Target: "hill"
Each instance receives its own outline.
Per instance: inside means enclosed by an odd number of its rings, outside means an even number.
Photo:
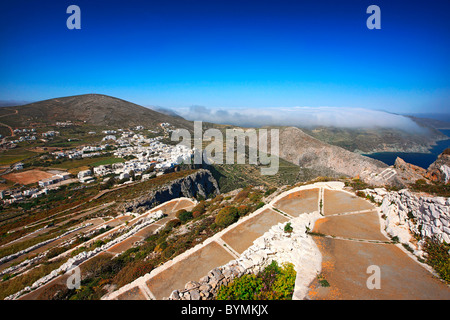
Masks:
[[[28,127],[33,124],[38,125],[54,125],[57,121],[61,122],[70,121],[74,123],[84,123],[97,126],[128,127],[139,125],[146,127],[154,127],[159,125],[159,123],[166,122],[170,123],[177,127],[189,129],[192,128],[192,123],[180,117],[174,117],[121,99],[99,94],[87,94],[81,95],[57,98],[32,103],[21,106],[1,108],[0,114],[3,123],[13,127]]]
[[[359,176],[362,172],[373,173],[377,173],[387,168],[387,165],[381,162],[349,151],[340,147],[328,144],[317,139],[307,134],[298,128],[294,127],[281,127],[279,133],[279,156],[284,159],[303,168],[307,168],[317,170],[330,170],[338,174],[353,177]]]
[[[380,152],[422,152],[427,153],[438,140],[442,140],[448,138],[440,132],[428,122],[424,119],[415,118],[411,120],[416,122],[423,130],[406,132],[395,128],[346,128],[328,127],[302,128],[300,129],[317,139],[330,144],[341,147],[353,152],[365,154]]]

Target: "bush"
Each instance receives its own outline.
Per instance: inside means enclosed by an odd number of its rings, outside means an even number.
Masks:
[[[182,223],[184,223],[193,218],[193,216],[192,212],[187,211],[184,209],[182,209],[177,211],[176,216],[181,222]]]
[[[205,213],[206,210],[205,201],[201,201],[192,209],[193,217],[196,218],[200,216]]]
[[[276,261],[271,261],[273,262],[257,275],[247,274],[235,279],[231,283],[226,286],[221,286],[216,297],[217,300],[291,300],[295,283],[296,274],[294,267],[291,263],[284,263],[281,268]]]
[[[222,227],[226,227],[231,224],[238,220],[239,215],[238,211],[235,207],[231,206],[226,206],[226,207],[220,210],[215,219],[215,222],[217,226]]]
[[[181,209],[176,212],[176,216],[179,220],[179,216],[184,213],[188,211],[184,209]]]
[[[294,230],[293,229],[290,222],[288,223],[284,226],[284,232],[290,233]]]
[[[357,191],[356,194],[356,195],[360,197],[365,198],[366,196],[365,192],[361,191]]]
[[[266,204],[262,201],[260,201],[257,205],[255,209],[256,210],[264,206]]]
[[[221,286],[217,295],[216,300],[255,300],[257,293],[262,289],[262,280],[257,278],[254,274],[246,274],[235,280],[230,284],[226,286]]]
[[[249,212],[250,208],[246,205],[242,205],[238,207],[238,212],[239,216],[243,216],[247,214]]]
[[[237,201],[238,202],[243,200],[247,198],[249,193],[249,190],[248,189],[244,189],[242,190],[235,196],[234,201]]]
[[[432,240],[427,237],[426,244],[424,250],[428,254],[426,262],[433,267],[442,279],[448,283],[450,283],[450,244],[442,243],[436,240]]]
[[[193,213],[189,211],[185,211],[181,213],[178,217],[178,219],[182,222],[180,223],[184,223],[188,221],[193,218]]]

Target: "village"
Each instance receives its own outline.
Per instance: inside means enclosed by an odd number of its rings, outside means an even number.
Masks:
[[[73,183],[89,184],[97,182],[102,183],[124,184],[139,180],[144,181],[163,174],[179,164],[190,162],[195,151],[183,145],[168,145],[160,141],[164,136],[160,135],[150,138],[144,135],[143,126],[137,126],[133,128],[140,133],[136,133],[132,130],[119,129],[115,130],[102,130],[103,137],[101,142],[90,145],[85,145],[75,148],[49,152],[54,159],[71,161],[92,157],[100,157],[111,153],[117,161],[92,167],[88,169],[79,171],[76,175],[63,171],[49,170],[55,174],[38,181],[36,186],[29,188],[14,188],[0,191],[0,198],[4,204],[10,204],[47,195],[50,190],[56,190],[62,186]],[[19,162],[12,166],[13,172],[19,172],[25,169],[23,163]],[[172,130],[170,123],[160,123],[164,135]],[[58,131],[49,131],[42,133],[42,137],[48,137],[60,135]],[[158,131],[147,129],[153,134]],[[88,132],[92,134],[96,132]]]

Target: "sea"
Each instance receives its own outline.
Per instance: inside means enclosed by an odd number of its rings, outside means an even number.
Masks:
[[[443,140],[436,142],[437,144],[429,151],[432,153],[416,153],[394,152],[384,152],[368,154],[363,155],[382,161],[388,165],[393,165],[397,157],[401,158],[408,163],[427,169],[437,158],[446,148],[450,148],[450,133],[450,129],[440,129],[439,131],[445,135],[449,137],[447,140]]]

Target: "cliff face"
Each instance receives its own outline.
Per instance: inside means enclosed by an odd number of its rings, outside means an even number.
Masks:
[[[351,152],[340,147],[328,144],[310,136],[299,129],[294,127],[280,128],[279,135],[279,156],[284,159],[301,167],[317,169],[317,170],[324,169],[331,170],[339,175],[344,175],[353,177],[362,175],[362,172],[378,173],[387,168],[387,165],[379,161]],[[270,139],[265,140],[270,142]]]
[[[426,177],[435,182],[448,183],[450,180],[450,148],[445,150],[440,154],[435,162],[431,164],[427,170]]]
[[[439,155],[436,161],[429,166],[426,170],[420,167],[407,163],[403,160],[401,158],[397,158],[395,162],[394,167],[397,173],[396,179],[401,182],[402,185],[407,186],[408,184],[415,183],[417,180],[422,179],[426,180],[428,182],[432,182],[446,184],[450,181],[450,149],[446,149],[444,152]]]
[[[218,195],[220,192],[217,182],[210,172],[205,169],[201,169],[196,172],[188,176],[173,181],[157,190],[153,190],[147,195],[139,197],[122,205],[121,210],[126,212],[130,211],[134,212],[139,211],[144,211],[149,209],[155,205],[168,201],[175,198],[184,197],[192,198],[200,196],[206,198],[210,195]]]

